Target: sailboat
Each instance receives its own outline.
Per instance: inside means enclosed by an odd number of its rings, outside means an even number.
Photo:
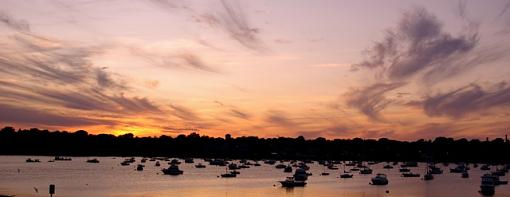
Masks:
[[[347,172],[345,169],[345,162],[343,165],[344,173],[340,175],[340,178],[352,178],[353,176],[353,174],[350,174],[348,170]]]

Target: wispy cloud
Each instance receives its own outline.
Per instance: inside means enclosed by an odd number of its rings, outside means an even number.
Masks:
[[[108,120],[92,119],[83,117],[75,116],[69,116],[66,114],[59,114],[54,112],[50,112],[51,110],[40,110],[32,108],[27,106],[19,107],[21,106],[8,105],[0,103],[0,109],[3,113],[0,113],[0,119],[5,123],[22,123],[27,125],[36,126],[52,127],[54,126],[65,127],[69,127],[99,125],[109,125],[114,123]]]
[[[471,113],[479,112],[502,107],[510,107],[510,87],[505,83],[501,83],[490,89],[485,89],[478,85],[474,84],[449,92],[428,97],[423,102],[423,106],[426,114],[430,116],[447,116],[455,118],[459,118]]]
[[[241,111],[237,109],[230,109],[230,114],[235,117],[247,120],[251,119],[252,116],[246,112]]]
[[[213,27],[216,27],[223,30],[229,34],[229,36],[245,47],[257,51],[265,51],[268,49],[266,47],[259,37],[259,29],[252,27],[245,13],[242,8],[237,1],[227,0],[221,0],[222,9],[217,12],[207,13],[195,16],[198,22],[203,22]]]
[[[121,76],[108,71],[105,67],[96,66],[91,60],[92,56],[103,53],[102,46],[85,46],[31,33],[19,32],[28,30],[28,23],[24,25],[15,25],[17,20],[10,16],[3,16],[8,19],[5,23],[8,27],[19,31],[7,36],[1,37],[4,44],[0,52],[0,89],[0,103],[4,109],[12,112],[9,118],[2,118],[3,121],[14,121],[14,123],[24,123],[29,120],[42,125],[44,120],[48,126],[92,125],[96,124],[101,125],[116,124],[116,117],[123,116],[127,117],[140,114],[154,114],[163,113],[159,106],[147,98],[127,95],[136,95]],[[90,117],[91,114],[101,113],[101,117]],[[20,107],[23,103],[26,107]]]
[[[398,80],[405,80],[415,75],[420,72],[429,72],[425,75],[431,75],[430,69],[441,67],[446,67],[451,64],[453,60],[465,57],[478,45],[478,32],[475,30],[467,31],[463,34],[458,36],[454,36],[444,31],[441,24],[436,17],[422,8],[417,8],[405,13],[396,28],[388,30],[383,41],[375,43],[373,47],[367,51],[367,59],[353,66],[356,69],[364,68],[375,69],[379,69],[379,75],[393,81]]]
[[[168,68],[181,68],[195,70],[204,71],[214,73],[219,72],[218,70],[209,65],[198,55],[194,52],[187,50],[182,50],[170,52],[163,53],[146,49],[142,47],[138,46],[129,46],[128,49],[131,54],[142,58],[150,64],[157,66]]]
[[[382,120],[382,116],[378,113],[393,101],[386,98],[385,95],[388,92],[396,89],[404,85],[403,83],[379,83],[364,88],[358,89],[354,89],[347,93],[347,105],[355,108],[368,117],[373,120]]]
[[[195,9],[184,1],[162,0],[150,0],[150,2],[166,10],[171,13],[175,13],[177,11],[183,11],[195,22],[206,25],[210,27],[224,31],[231,38],[244,47],[259,52],[267,51],[267,48],[263,42],[259,37],[259,29],[252,26],[248,19],[247,15],[242,8],[238,1],[230,0],[219,0],[220,8],[218,9],[205,12],[200,12]]]
[[[174,105],[170,105],[173,114],[183,120],[190,121],[200,121],[201,119],[195,112],[190,109],[183,106],[172,104]]]
[[[265,116],[265,121],[270,124],[275,125],[286,128],[294,128],[300,124],[296,122],[289,118],[288,117],[284,112],[278,111],[270,111],[266,117]]]
[[[4,11],[0,10],[0,23],[14,30],[22,32],[30,32],[30,26],[28,22],[24,20],[17,19],[12,17],[7,13]]]
[[[477,67],[500,59],[508,53],[507,46],[491,46],[481,47],[479,39],[478,24],[471,21],[468,17],[465,3],[460,2],[457,8],[459,15],[465,22],[462,33],[457,36],[445,31],[442,23],[433,15],[423,8],[415,8],[405,12],[396,27],[387,30],[383,39],[375,44],[366,51],[364,60],[357,64],[352,65],[352,70],[368,69],[374,76],[377,82],[364,88],[355,89],[347,94],[348,98],[347,102],[349,106],[359,109],[364,114],[374,120],[381,120],[379,112],[391,102],[385,97],[386,93],[412,83],[421,86],[430,86],[463,74]]]

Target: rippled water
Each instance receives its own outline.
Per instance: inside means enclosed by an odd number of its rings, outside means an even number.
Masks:
[[[136,158],[137,162],[129,166],[119,165],[125,158],[103,157],[98,157],[100,164],[86,163],[87,157],[73,157],[73,161],[66,161],[46,162],[52,158],[36,156],[30,157],[40,159],[42,163],[26,163],[25,159],[30,156],[0,156],[0,194],[6,194],[20,196],[48,196],[48,184],[56,184],[56,197],[65,196],[241,196],[245,197],[256,196],[354,196],[358,197],[381,196],[410,196],[414,197],[431,196],[482,196],[478,193],[480,182],[480,176],[484,173],[478,169],[470,169],[470,178],[462,179],[460,174],[451,174],[447,168],[441,165],[445,173],[441,175],[435,175],[435,179],[431,181],[424,181],[420,178],[402,178],[397,166],[393,169],[382,169],[383,163],[373,165],[374,173],[387,173],[389,180],[389,186],[373,186],[368,184],[372,175],[360,175],[356,173],[352,179],[338,179],[341,170],[326,170],[332,174],[328,176],[319,176],[324,171],[324,167],[316,163],[310,165],[313,176],[309,177],[308,184],[303,188],[286,189],[281,187],[277,181],[282,180],[291,174],[261,162],[262,166],[239,170],[241,174],[236,178],[218,178],[217,176],[225,172],[225,168],[217,166],[208,166],[204,169],[194,168],[194,164],[181,163],[180,167],[185,173],[180,176],[161,175],[161,168],[169,166],[163,161],[161,167],[153,166],[155,162],[147,161],[145,171],[136,171],[135,167],[141,158]],[[510,186],[502,185],[496,187],[496,196],[510,196]],[[420,167],[412,168],[412,172],[423,174],[425,167],[425,163],[420,163]],[[199,162],[206,163],[200,159],[195,159],[195,163]],[[502,180],[509,180],[506,175]]]

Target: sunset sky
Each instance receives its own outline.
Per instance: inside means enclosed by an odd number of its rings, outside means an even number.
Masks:
[[[275,137],[279,136],[315,138],[320,136],[328,138],[388,138],[404,140],[429,139],[439,136],[474,138],[502,137],[510,131],[510,1],[426,1],[390,0],[386,1],[300,0],[223,0],[114,0],[108,1],[90,0],[68,1],[2,0],[0,4],[0,120],[0,126],[74,131],[80,129],[95,133],[121,134],[130,132],[139,136],[175,135],[196,132],[203,135],[223,136],[227,133],[237,136]]]

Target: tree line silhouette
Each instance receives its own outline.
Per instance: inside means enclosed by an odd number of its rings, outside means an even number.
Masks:
[[[74,132],[41,130],[36,128],[28,129],[16,129],[12,127],[4,127],[0,132],[0,154],[4,155],[93,156],[155,156],[215,158],[250,159],[303,159],[326,160],[359,160],[382,161],[410,161],[461,162],[509,163],[510,144],[507,139],[497,138],[492,140],[464,139],[457,139],[442,137],[438,137],[433,140],[425,140],[421,139],[413,142],[392,140],[387,138],[373,139],[326,139],[321,137],[314,139],[306,139],[302,136],[295,138],[286,137],[268,138],[261,138],[253,136],[232,138],[228,133],[224,138],[206,136],[195,133],[173,137],[164,135],[157,137],[137,137],[130,133],[118,136],[107,134],[90,134],[86,131],[82,130]]]

